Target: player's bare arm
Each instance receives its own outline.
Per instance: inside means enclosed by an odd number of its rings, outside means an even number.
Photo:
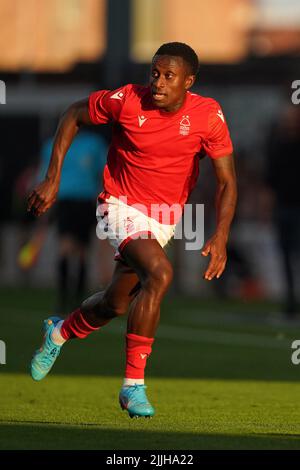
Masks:
[[[28,198],[28,211],[32,211],[37,216],[39,216],[48,210],[54,204],[58,192],[63,162],[66,154],[81,125],[86,124],[92,124],[89,116],[88,105],[88,99],[84,99],[73,104],[65,111],[61,118],[55,135],[51,158],[45,178],[30,194]]]
[[[228,240],[231,223],[234,216],[237,199],[237,190],[236,177],[233,156],[230,155],[222,158],[212,160],[217,181],[216,198],[216,207],[217,225],[215,233],[207,242],[202,251],[203,256],[212,255],[209,264],[204,274],[204,279],[211,280],[215,277],[219,279],[225,268],[227,259],[226,246]]]

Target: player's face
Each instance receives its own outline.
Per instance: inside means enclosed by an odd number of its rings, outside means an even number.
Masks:
[[[193,84],[196,77],[190,73],[189,67],[181,57],[162,55],[158,55],[153,58],[151,70],[151,77],[150,82],[153,104],[159,108],[169,112],[173,112],[180,108],[184,101],[186,92]]]

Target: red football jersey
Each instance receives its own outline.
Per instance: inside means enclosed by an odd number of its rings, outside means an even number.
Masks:
[[[109,149],[107,163],[104,170],[103,179],[104,191],[98,196],[105,200],[111,195],[117,197],[126,196],[128,205],[143,204],[147,209],[148,215],[162,222],[161,212],[153,212],[153,205],[165,204],[170,207],[174,204],[180,205],[180,210],[169,223],[177,223],[181,215],[182,209],[197,180],[199,169],[199,153],[202,149],[212,158],[217,158],[231,154],[233,149],[228,129],[220,106],[214,99],[187,92],[185,101],[181,108],[175,112],[166,112],[155,107],[152,102],[150,87],[129,84],[114,91],[102,90],[92,93],[89,98],[89,112],[91,120],[94,124],[103,124],[110,121],[114,122],[112,141]]]

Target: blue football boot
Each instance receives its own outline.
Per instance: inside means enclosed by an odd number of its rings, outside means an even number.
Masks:
[[[122,409],[126,409],[128,413],[131,418],[136,417],[151,417],[155,414],[155,410],[149,402],[146,395],[145,391],[146,387],[145,385],[136,385],[130,386],[123,386],[120,392],[119,397],[119,402]]]
[[[60,353],[61,347],[53,343],[51,339],[51,334],[57,323],[62,320],[60,317],[50,317],[44,321],[44,340],[42,345],[40,349],[36,351],[32,359],[31,364],[31,375],[34,380],[39,381],[43,379],[48,373],[51,369],[55,361]]]

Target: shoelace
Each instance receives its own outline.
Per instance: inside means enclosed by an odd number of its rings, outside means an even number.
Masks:
[[[42,365],[42,366],[47,368],[52,365],[54,359],[59,355],[60,349],[59,347],[53,347],[47,342],[45,345],[46,353],[44,353],[40,361]]]
[[[126,392],[127,395],[130,401],[134,402],[138,402],[140,404],[149,404],[149,403],[145,394],[146,385],[139,385],[135,384],[137,385],[130,386]]]

